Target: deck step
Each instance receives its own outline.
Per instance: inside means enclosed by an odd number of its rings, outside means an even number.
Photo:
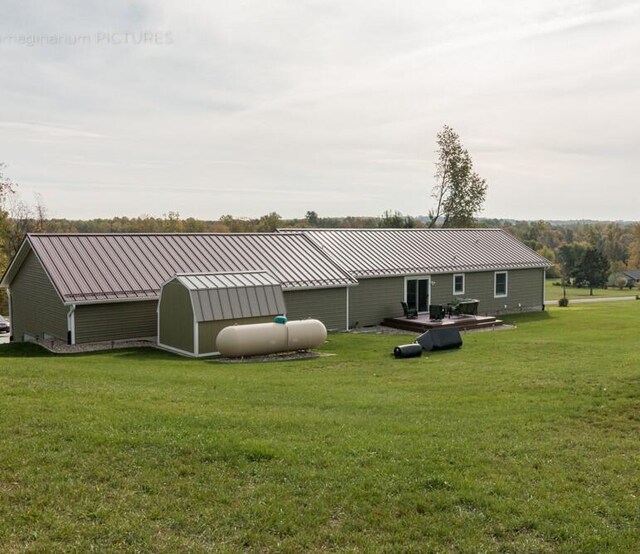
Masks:
[[[399,318],[386,318],[380,325],[412,332],[421,333],[434,328],[448,328],[455,327],[462,331],[468,330],[497,327],[503,325],[504,322],[492,316],[471,316],[473,317],[447,319],[440,321],[432,321],[422,318],[415,319]]]

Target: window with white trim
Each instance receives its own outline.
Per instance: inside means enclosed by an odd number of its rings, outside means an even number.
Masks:
[[[500,272],[494,272],[494,297],[506,297],[508,293],[508,275],[506,271]]]
[[[465,274],[453,274],[453,294],[456,295],[464,294],[465,288]]]

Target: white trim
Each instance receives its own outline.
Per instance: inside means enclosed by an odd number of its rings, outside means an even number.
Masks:
[[[419,312],[420,313],[428,313],[428,307],[431,301],[432,295],[432,290],[431,292],[432,284],[432,276],[429,274],[419,274],[415,275],[408,275],[404,277],[404,296],[403,300],[407,303],[407,284],[409,280],[416,280],[428,279],[428,288],[427,292],[428,298],[427,307],[427,311]]]
[[[75,300],[71,300],[62,303],[67,306],[74,305],[82,306],[83,305],[108,304],[121,303],[135,302],[152,301],[158,301],[160,297],[158,296],[152,296],[128,298],[109,299],[81,300],[82,301]]]
[[[465,293],[465,287],[466,281],[465,274],[463,273],[454,273],[453,276],[453,295],[464,295]],[[460,291],[456,291],[456,277],[462,277],[462,290]]]
[[[77,300],[70,300],[62,303],[67,306],[74,305],[89,305],[113,303],[140,302],[149,301],[159,301],[161,295],[159,294],[155,296],[135,297],[111,299]],[[282,292],[291,292],[309,290],[345,288],[349,288],[358,285],[357,281],[356,283],[345,285],[310,286],[288,288],[282,287]],[[173,278],[168,281],[169,283]]]
[[[546,299],[546,269],[543,270],[542,290],[543,294],[542,295],[542,302],[543,310],[545,305]]]
[[[196,356],[200,356],[199,347],[199,325],[195,317],[195,312],[194,310],[193,327],[193,349]]]
[[[157,338],[156,343],[159,344],[160,334],[160,312],[161,296],[159,297],[156,307],[156,313],[157,331],[156,336]],[[161,290],[161,294],[162,296],[162,288]]]
[[[495,271],[494,274],[494,298],[503,298],[508,297],[508,271]],[[505,293],[503,294],[496,294],[497,278],[498,273],[499,274],[504,274],[505,276]]]
[[[69,309],[67,316],[68,331],[70,336],[70,344],[75,346],[76,342],[75,314],[76,304],[72,304]]]
[[[219,355],[219,352],[214,352],[202,354],[195,354],[192,352],[185,351],[181,349],[166,345],[159,342],[157,344],[158,348],[177,354],[193,358],[197,358],[210,357],[214,356]]]
[[[427,275],[443,275],[455,273],[485,273],[497,271],[509,271],[535,269],[543,269],[551,267],[544,265],[537,265],[533,266],[494,266],[483,268],[464,268],[460,267],[441,270],[432,270]],[[408,271],[402,272],[395,272],[386,274],[364,275],[358,274],[354,271],[353,275],[357,280],[376,279],[383,278],[414,277],[424,275],[424,271],[412,272]]]

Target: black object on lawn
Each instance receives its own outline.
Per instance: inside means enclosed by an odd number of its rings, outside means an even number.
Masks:
[[[421,345],[413,343],[415,344],[409,344],[397,346],[393,349],[393,354],[395,358],[408,358],[417,357],[421,356],[423,349]]]
[[[463,342],[458,328],[453,327],[451,328],[435,328],[428,331],[419,336],[416,341],[425,351],[435,350],[441,350],[457,348],[461,347]]]

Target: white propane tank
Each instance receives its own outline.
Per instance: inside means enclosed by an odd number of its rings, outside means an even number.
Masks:
[[[318,347],[324,343],[328,334],[323,323],[314,319],[303,320],[289,321],[285,324],[279,323],[268,323],[230,326],[221,330],[216,339],[216,348],[221,355],[229,357],[236,357],[267,354]]]
[[[287,350],[294,350],[320,347],[326,340],[327,336],[327,332],[323,323],[318,320],[312,319],[302,320],[289,321],[286,325],[288,332]]]

